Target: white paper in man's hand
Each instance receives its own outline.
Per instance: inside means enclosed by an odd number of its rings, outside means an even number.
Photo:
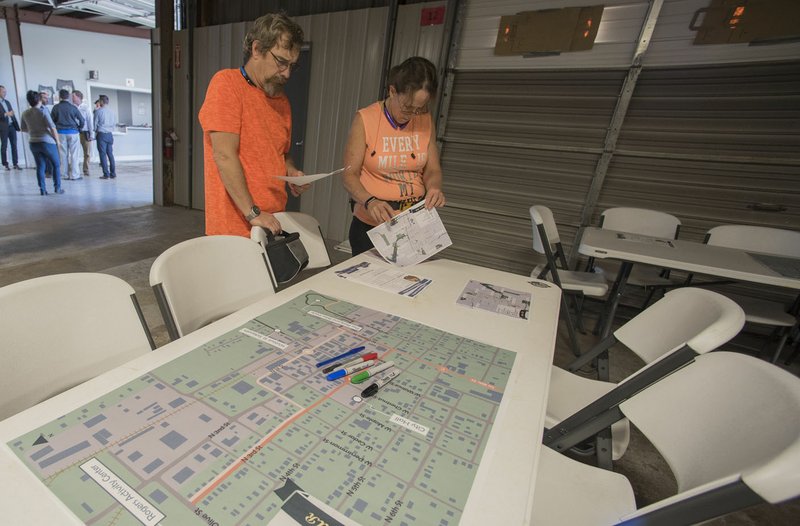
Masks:
[[[329,176],[341,173],[348,167],[346,167],[334,171],[329,173],[323,173],[310,175],[296,176],[272,176],[274,177],[288,182],[292,184],[298,185],[302,185],[311,183]]]

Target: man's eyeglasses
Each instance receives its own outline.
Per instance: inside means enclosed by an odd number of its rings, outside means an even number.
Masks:
[[[398,105],[402,114],[407,115],[420,115],[428,113],[428,109],[427,105],[420,107],[416,108],[410,105],[406,105],[405,103],[401,102],[398,97]]]
[[[280,72],[284,71],[288,68],[291,74],[300,67],[300,63],[292,63],[284,58],[280,57],[276,55],[270,50],[269,52],[273,57]]]

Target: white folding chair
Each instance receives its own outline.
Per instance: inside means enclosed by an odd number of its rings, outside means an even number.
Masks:
[[[311,215],[299,212],[278,212],[273,214],[285,232],[300,233],[300,239],[309,256],[309,262],[306,268],[310,269],[327,267],[331,265],[330,256],[324,241],[324,237],[319,222]],[[251,239],[266,248],[267,240],[266,233],[262,227],[251,227]],[[273,285],[277,288],[277,283],[273,281]]]
[[[767,227],[740,225],[725,225],[712,228],[706,233],[706,244],[739,249],[756,253],[800,258],[800,232]],[[779,335],[779,341],[772,357],[773,364],[777,361],[789,335],[789,329],[798,323],[796,315],[788,313],[785,305],[772,301],[738,295],[729,294],[744,310],[747,322],[776,328]]]
[[[170,337],[174,340],[274,293],[263,250],[258,244],[244,237],[220,235],[194,238],[180,243],[168,249],[156,258],[150,270],[150,284],[153,289]]]
[[[601,214],[600,221],[600,228],[648,236],[663,239],[676,239],[682,222],[676,217],[668,213],[647,209],[627,207],[617,207],[604,210]],[[652,266],[639,264],[633,267],[626,281],[626,285],[643,288],[648,294],[642,308],[649,304],[654,291],[660,288],[674,287],[677,283],[669,279],[669,270]],[[587,269],[601,273],[608,281],[612,282],[616,280],[620,265],[610,261],[599,262],[592,258]]]
[[[736,336],[744,325],[744,312],[735,302],[720,294],[708,290],[696,288],[681,288],[670,291],[661,299],[637,315],[607,338],[570,364],[567,370],[552,366],[545,426],[549,428],[557,428],[558,424],[596,400],[612,391],[618,384],[590,379],[572,373],[587,364],[617,343],[621,343],[636,354],[647,365],[672,357],[672,368],[682,365],[673,354],[686,348],[690,350],[685,359],[690,359],[695,355],[712,351]],[[627,420],[621,420],[612,425],[612,460],[618,460],[627,448],[629,440],[629,426]],[[670,374],[671,368],[662,369],[661,374]],[[596,452],[609,445],[601,443]],[[637,378],[633,375],[619,383]]]
[[[594,273],[569,270],[553,215],[549,208],[543,206],[533,205],[529,210],[531,216],[533,229],[533,250],[545,256],[547,262],[544,268],[538,272],[534,271],[538,279],[548,279],[560,287],[564,293],[578,294],[582,296],[603,297],[607,292],[608,286],[602,276]],[[580,356],[581,352],[575,331],[575,325],[569,312],[569,308],[564,295],[562,295],[562,310],[566,319],[573,352],[576,356]],[[580,304],[576,300],[576,315],[580,316]]]
[[[700,356],[693,362],[618,405],[620,415],[628,418],[661,453],[675,476],[678,486],[678,494],[637,510],[630,484],[622,475],[579,463],[544,446],[540,458],[534,497],[532,525],[572,525],[694,524],[763,502],[776,504],[800,495],[800,379],[773,365],[746,355],[719,351]]]
[[[143,318],[132,287],[124,281],[111,275],[94,273],[72,273],[47,276],[23,281],[0,288],[0,366],[3,376],[0,386],[0,420],[25,409],[147,352],[155,347]]]

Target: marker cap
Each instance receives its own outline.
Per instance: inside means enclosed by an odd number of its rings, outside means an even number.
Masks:
[[[378,385],[373,383],[366,388],[362,391],[361,396],[366,398],[369,397],[373,396],[377,393],[379,389]]]
[[[358,384],[363,382],[370,378],[370,375],[368,371],[363,371],[353,376],[350,380],[352,384]]]

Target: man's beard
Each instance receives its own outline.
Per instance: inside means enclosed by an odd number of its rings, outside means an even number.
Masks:
[[[284,79],[278,75],[276,75],[264,81],[263,90],[268,96],[272,97],[276,97],[284,93],[284,89],[285,79]]]

